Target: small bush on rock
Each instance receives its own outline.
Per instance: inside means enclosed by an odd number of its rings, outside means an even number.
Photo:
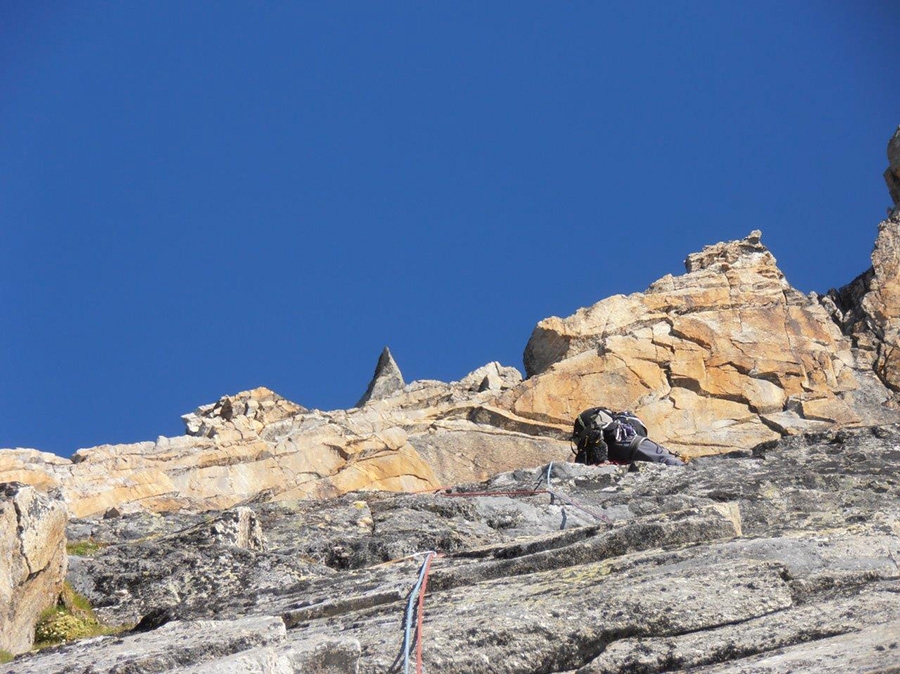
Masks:
[[[39,649],[78,639],[115,633],[121,629],[102,625],[95,615],[89,601],[77,592],[66,582],[56,605],[44,610],[41,614],[35,626],[34,647]]]

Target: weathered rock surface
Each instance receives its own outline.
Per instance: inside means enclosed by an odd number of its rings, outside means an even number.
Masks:
[[[526,348],[526,371],[532,376],[500,402],[521,416],[561,423],[595,404],[634,411],[647,422],[652,437],[686,457],[750,448],[763,441],[824,427],[884,423],[898,418],[885,404],[892,396],[874,374],[814,295],[808,298],[791,287],[760,240],[759,231],[744,239],[710,246],[686,259],[687,274],[659,279],[646,292],[608,298],[565,319],[549,318],[538,324]],[[896,277],[884,280],[887,294],[900,290]],[[884,310],[887,315],[899,316],[893,303]]]
[[[212,438],[231,443],[258,438],[266,427],[287,420],[298,414],[309,412],[305,408],[285,399],[265,387],[260,387],[249,391],[240,393],[234,396],[224,396],[215,403],[202,406],[194,412],[183,416],[187,435],[197,437]]]
[[[67,516],[63,503],[21,483],[0,483],[0,649],[16,654],[28,651],[33,644],[35,623],[43,610],[54,605],[62,589],[66,573],[66,540],[65,535]]]
[[[699,458],[683,468],[644,463],[634,467],[561,464],[501,474],[486,482],[435,493],[406,495],[364,491],[317,503],[303,500],[253,504],[243,517],[261,525],[266,546],[239,547],[220,535],[219,515],[127,513],[121,517],[73,520],[69,536],[111,543],[94,556],[74,559],[69,577],[108,621],[134,621],[153,607],[166,606],[145,631],[93,639],[18,658],[0,671],[14,672],[394,672],[403,643],[406,603],[424,558],[407,556],[435,549],[424,602],[423,655],[428,672],[503,672],[507,674],[694,671],[749,672],[892,671],[900,645],[900,426],[887,426],[800,436],[768,443],[754,451]],[[240,520],[240,513],[221,513],[228,522]],[[464,491],[510,494],[461,496]]]

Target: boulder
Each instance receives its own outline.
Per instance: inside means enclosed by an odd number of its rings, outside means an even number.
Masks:
[[[873,381],[872,372],[858,362],[853,346],[814,295],[807,297],[791,287],[762,242],[759,230],[744,239],[710,246],[687,258],[685,275],[663,277],[643,293],[608,298],[565,319],[553,317],[538,323],[525,350],[525,363],[529,378],[519,387],[506,393],[499,403],[519,415],[562,424],[583,410],[596,404],[635,411],[648,425],[652,437],[687,457],[751,447],[784,434],[803,432],[823,426],[883,423],[897,416],[883,406],[890,393]]]
[[[13,654],[19,654],[29,650],[33,643],[35,625],[42,610],[55,605],[63,587],[67,566],[65,533],[67,516],[63,502],[20,483],[0,483],[0,649]]]

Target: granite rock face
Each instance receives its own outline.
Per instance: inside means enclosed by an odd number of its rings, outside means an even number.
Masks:
[[[33,644],[35,623],[43,610],[55,604],[63,588],[67,565],[65,535],[67,516],[63,503],[21,483],[0,483],[0,649],[16,655],[28,651]]]
[[[69,579],[109,622],[143,620],[137,631],[79,642],[15,659],[3,672],[281,672],[304,671],[372,673],[394,671],[402,660],[407,604],[427,551],[434,551],[423,605],[422,654],[426,671],[521,674],[697,671],[793,673],[798,672],[891,671],[900,648],[900,427],[895,425],[798,436],[767,443],[754,450],[700,458],[685,467],[548,465],[500,474],[487,481],[435,492],[409,495],[365,491],[319,502],[306,500],[260,503],[249,506],[265,537],[265,546],[242,547],[216,534],[219,515],[138,513],[70,521],[69,536],[107,543],[94,557],[73,558]],[[236,513],[220,513],[228,522],[241,518]]]
[[[551,317],[538,324],[526,348],[525,361],[529,379],[505,396],[501,403],[520,416],[562,423],[595,404],[633,411],[647,423],[653,437],[686,458],[750,447],[771,439],[825,427],[884,423],[898,418],[885,404],[892,397],[815,296],[807,297],[790,286],[756,230],[743,240],[717,244],[687,258],[685,275],[663,277],[643,293],[610,297],[565,319]],[[898,285],[894,277],[884,283],[890,295]],[[886,315],[899,316],[893,304],[884,308]]]
[[[70,462],[25,449],[0,453],[0,479],[13,477],[60,490],[75,516],[102,513],[114,507],[122,511],[140,509],[159,511],[178,509],[204,510],[230,507],[259,498],[330,497],[356,489],[416,490],[438,484],[433,472],[409,442],[405,430],[389,423],[346,424],[347,413],[332,414],[306,410],[263,388],[224,398],[185,417],[189,435],[129,445],[103,446],[77,451]]]

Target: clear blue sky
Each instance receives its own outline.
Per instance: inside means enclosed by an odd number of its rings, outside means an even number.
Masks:
[[[518,367],[531,329],[543,317],[568,314],[612,294],[640,291],[666,273],[682,273],[686,254],[759,228],[790,282],[805,292],[843,285],[865,270],[889,198],[882,179],[886,142],[899,123],[900,2],[447,2],[443,3],[27,2],[0,4],[0,447],[33,447],[67,456],[77,448],[181,434],[180,415],[222,396],[262,384],[307,407],[348,408],[363,394],[381,349],[389,344],[406,378],[454,380],[492,359]]]

